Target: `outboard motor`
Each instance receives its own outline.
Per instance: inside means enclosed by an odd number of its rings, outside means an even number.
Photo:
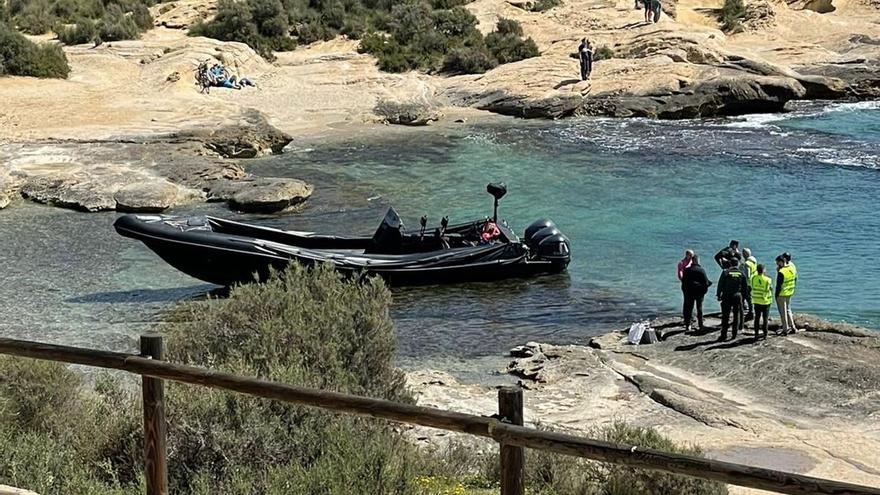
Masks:
[[[555,235],[561,234],[561,232],[557,229],[555,225],[543,228],[534,233],[531,237],[527,242],[527,245],[533,253],[537,253],[538,247],[541,241],[548,237]]]
[[[551,220],[544,218],[545,219],[540,219],[534,222],[525,229],[523,241],[534,251],[537,246],[537,242],[533,243],[531,241],[532,237],[539,231],[545,228],[549,227],[556,228],[556,226]]]
[[[570,241],[563,235],[552,221],[548,219],[541,219],[532,223],[526,230],[524,235],[526,244],[535,259],[550,261],[553,267],[558,271],[563,271],[569,264],[571,257]]]
[[[558,233],[543,238],[539,243],[537,249],[537,258],[550,261],[554,268],[558,271],[563,271],[569,264],[571,257],[570,242],[564,235]]]

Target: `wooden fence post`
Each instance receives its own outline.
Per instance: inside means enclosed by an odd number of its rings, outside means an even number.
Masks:
[[[168,495],[167,459],[166,452],[166,422],[164,404],[164,381],[160,379],[143,376],[142,381],[144,420],[145,471],[147,490],[147,495]],[[164,360],[164,354],[163,337],[155,334],[140,336],[140,349],[142,357],[149,357],[155,360]]]
[[[524,449],[521,447],[506,445],[502,443],[500,448],[501,478],[501,495],[524,495]],[[523,392],[521,387],[502,387],[499,391],[498,399],[499,405],[499,414],[504,422],[519,426],[523,426]]]

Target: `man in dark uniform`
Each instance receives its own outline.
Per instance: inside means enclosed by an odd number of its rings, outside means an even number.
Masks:
[[[727,340],[727,332],[729,325],[732,329],[732,338],[735,339],[742,324],[742,306],[744,297],[749,297],[748,286],[746,278],[739,268],[739,260],[734,257],[729,262],[729,267],[723,270],[718,283],[716,295],[721,304],[722,316],[722,331],[718,341]],[[730,325],[732,312],[732,326]]]
[[[702,307],[704,297],[712,283],[708,278],[702,266],[700,265],[698,256],[695,253],[691,258],[691,263],[688,267],[684,269],[681,281],[681,288],[684,296],[683,315],[685,327],[685,331],[690,331],[694,306],[696,306],[697,320],[699,330],[703,330],[703,314]]]
[[[714,259],[721,269],[729,268],[731,260],[737,257],[737,255],[741,256],[738,249],[739,243],[737,240],[731,240],[728,247],[721,250],[715,255]]]
[[[578,47],[578,55],[580,63],[580,72],[582,81],[589,79],[591,74],[593,61],[593,50],[590,41],[583,37],[580,44]]]

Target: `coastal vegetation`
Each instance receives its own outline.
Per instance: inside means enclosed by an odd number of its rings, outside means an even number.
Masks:
[[[341,34],[361,41],[359,51],[377,56],[380,69],[390,72],[421,70],[429,72],[482,73],[500,64],[508,63],[539,55],[537,45],[529,38],[524,40],[522,29],[516,21],[504,19],[499,21],[496,31],[484,37],[477,28],[477,20],[463,5],[461,0],[410,1],[399,3],[382,0],[353,0],[346,2],[304,2],[300,0],[220,0],[216,17],[210,21],[196,24],[190,30],[189,35],[246,43],[266,58],[272,60],[274,51],[292,50],[296,45],[331,39]]]
[[[742,28],[742,20],[744,17],[746,12],[746,8],[743,0],[725,0],[720,12],[720,18],[722,25],[722,29],[727,32],[733,32]]]
[[[157,2],[150,0],[10,0],[6,7],[6,15],[11,25],[28,34],[39,35],[55,30],[61,41],[66,44],[134,39],[152,26],[153,22],[148,7]]]
[[[172,382],[167,387],[170,492],[183,494],[244,493],[281,493],[485,494],[498,490],[497,454],[494,447],[481,454],[460,446],[442,454],[417,448],[401,430],[386,422],[342,415]],[[393,366],[395,340],[389,313],[390,293],[380,280],[344,280],[329,267],[310,269],[295,266],[265,283],[234,288],[227,298],[187,303],[172,311],[165,326],[169,360],[290,383],[411,403],[414,399],[405,387],[403,373]],[[136,385],[125,376],[99,374],[89,387],[83,374],[56,363],[2,357],[0,369],[0,482],[32,489],[44,495],[69,493],[117,495],[143,493],[142,428]],[[724,485],[528,452],[528,484],[536,494],[575,493],[617,493],[724,494]],[[617,425],[596,432],[602,438],[688,453],[651,430]]]
[[[70,71],[67,59],[60,46],[46,43],[38,44],[31,41],[4,22],[0,21],[0,76],[6,75],[29,76],[43,78],[66,78]]]

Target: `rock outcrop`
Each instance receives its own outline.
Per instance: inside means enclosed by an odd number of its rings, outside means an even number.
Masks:
[[[18,182],[17,178],[13,177],[8,171],[3,168],[0,168],[0,210],[8,206],[17,194]]]
[[[737,115],[749,113],[783,112],[786,102],[805,96],[806,90],[796,80],[789,78],[760,76],[756,77],[740,77],[721,77],[681,88],[681,90],[640,96],[620,96],[604,94],[598,94],[585,99],[584,106],[580,113],[587,115],[597,115],[619,117],[641,117],[669,119],[695,118],[720,115]]]
[[[306,201],[314,191],[312,186],[300,180],[281,178],[250,178],[242,181],[217,181],[210,185],[209,199],[228,201],[232,208],[240,211],[251,212],[278,212],[298,205]]]
[[[258,178],[250,175],[236,162],[220,158],[195,141],[176,143],[165,140],[145,143],[91,143],[87,146],[77,143],[42,145],[9,145],[0,150],[0,163],[6,163],[0,170],[0,191],[8,191],[10,197],[19,193],[32,201],[89,212],[112,210],[132,212],[155,212],[197,201],[227,201],[235,208],[250,211],[279,211],[301,203],[311,195],[312,187],[295,179]],[[12,184],[11,189],[3,184]]]
[[[183,187],[164,179],[156,179],[128,184],[117,191],[114,196],[117,211],[150,213],[151,212],[160,212],[171,207],[202,199],[205,195],[200,191]]]
[[[508,372],[519,378],[524,391],[525,422],[587,435],[591,429],[617,421],[656,428],[674,441],[699,445],[712,458],[880,487],[880,461],[876,455],[880,439],[870,433],[880,427],[880,401],[876,385],[880,379],[880,334],[848,325],[825,322],[805,315],[796,315],[798,326],[806,331],[781,338],[772,333],[767,340],[756,341],[749,330],[734,341],[718,342],[718,315],[709,315],[706,330],[686,334],[678,319],[660,319],[649,324],[664,335],[659,343],[648,345],[628,345],[625,331],[608,333],[592,339],[589,346],[529,343],[513,350]],[[487,415],[495,410],[497,392],[491,387],[461,383],[446,373],[424,370],[408,373],[407,381],[421,405]],[[425,429],[415,428],[411,431],[418,440],[440,445],[460,440]],[[731,488],[731,494],[752,493]]]
[[[382,100],[378,102],[374,110],[384,123],[393,124],[415,126],[420,126],[427,125],[431,122],[439,120],[443,115],[436,105],[424,99],[416,99],[414,100],[401,102],[389,100]]]
[[[247,110],[235,124],[225,125],[218,128],[201,128],[179,134],[174,138],[200,142],[213,151],[226,158],[253,158],[281,152],[285,146],[292,141],[292,137],[269,124],[264,115],[257,110]]]

